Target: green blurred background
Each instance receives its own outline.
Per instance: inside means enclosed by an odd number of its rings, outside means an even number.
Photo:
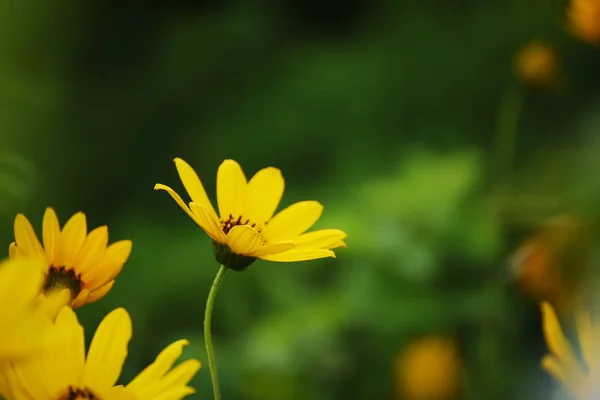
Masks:
[[[562,28],[564,1],[369,1],[363,0],[215,1],[3,0],[0,15],[1,240],[9,247],[15,213],[23,212],[39,231],[45,206],[54,206],[62,223],[77,210],[86,212],[90,229],[108,223],[111,240],[133,239],[133,253],[111,293],[99,302],[78,310],[89,335],[109,309],[124,305],[132,316],[135,331],[123,377],[126,383],[171,341],[185,336],[191,343],[183,356],[200,358],[204,365],[193,382],[199,399],[212,397],[201,331],[205,300],[217,268],[208,238],[165,193],[151,190],[157,181],[183,191],[171,159],[180,156],[196,168],[212,197],[217,167],[225,157],[238,160],[248,176],[270,164],[282,169],[287,185],[282,207],[303,198],[320,200],[326,207],[318,226],[345,229],[349,248],[337,251],[338,259],[290,264],[256,262],[245,272],[228,274],[217,299],[213,327],[224,399],[396,399],[394,361],[409,339],[434,332],[457,338],[466,371],[464,399],[546,398],[555,385],[538,367],[544,351],[537,305],[518,290],[506,262],[514,250],[544,219],[560,212],[578,213],[593,221],[600,210],[600,111],[600,51],[569,36]],[[531,39],[543,39],[557,47],[564,81],[558,90],[532,90],[520,82],[513,70],[513,55]],[[495,135],[503,126],[503,107],[515,92],[523,102],[514,151],[499,149]]]

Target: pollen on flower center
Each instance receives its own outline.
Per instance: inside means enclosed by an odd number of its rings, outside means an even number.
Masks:
[[[248,219],[244,219],[241,215],[236,218],[230,213],[228,218],[221,219],[220,223],[222,231],[226,234],[235,226],[240,225],[247,225],[253,228],[256,228],[256,223],[252,222]],[[259,232],[262,230],[258,227],[257,230]]]
[[[59,267],[51,266],[47,275],[43,289],[45,293],[55,290],[69,289],[71,293],[71,299],[74,299],[80,292],[82,288],[82,284],[80,274],[76,274],[73,269],[67,269],[63,266]],[[84,398],[89,398],[87,397],[69,397],[69,399]]]
[[[87,388],[82,389],[71,386],[65,391],[66,392],[57,399],[58,400],[101,400],[100,398]]]

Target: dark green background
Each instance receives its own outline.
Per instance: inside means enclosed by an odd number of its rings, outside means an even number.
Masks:
[[[513,286],[505,262],[511,251],[541,219],[564,210],[596,215],[599,203],[600,51],[567,35],[561,28],[565,3],[557,1],[396,1],[374,0],[212,1],[3,0],[0,5],[0,37],[1,239],[9,248],[14,215],[22,211],[39,230],[45,206],[55,206],[62,223],[77,210],[87,212],[89,228],[108,223],[112,240],[133,239],[133,253],[109,296],[78,311],[89,337],[104,314],[116,306],[125,306],[133,318],[134,335],[123,377],[125,383],[170,342],[183,336],[191,341],[184,356],[201,358],[205,365],[193,382],[201,399],[212,397],[201,332],[204,303],[217,268],[208,238],[164,192],[152,192],[157,181],[183,192],[171,159],[181,156],[197,169],[213,198],[216,169],[224,158],[236,158],[249,176],[269,164],[281,168],[287,181],[283,206],[302,199],[317,199],[326,206],[318,226],[345,229],[349,248],[339,250],[337,259],[291,264],[257,262],[246,272],[228,274],[215,304],[214,337],[224,399],[383,399],[392,397],[392,362],[407,339],[433,331],[458,337],[468,370],[466,399],[526,399],[554,388],[538,364],[544,350],[536,305],[525,300]],[[512,70],[512,57],[521,46],[536,37],[553,43],[560,53],[565,84],[557,91],[536,91],[521,87]],[[499,179],[494,174],[494,137],[501,100],[515,87],[523,91],[524,105],[513,163],[512,193],[498,196]]]

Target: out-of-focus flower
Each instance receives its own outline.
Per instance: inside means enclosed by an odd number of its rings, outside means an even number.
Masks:
[[[535,40],[527,44],[519,50],[515,57],[514,63],[514,67],[517,74],[526,84],[536,88],[550,88],[557,84],[559,77],[559,59],[556,49],[551,45],[542,41]]]
[[[34,354],[46,347],[52,322],[36,305],[36,299],[42,286],[44,277],[42,271],[44,263],[38,259],[24,260],[7,260],[0,263],[0,364]]]
[[[461,390],[463,369],[458,347],[454,341],[442,336],[432,335],[415,340],[407,345],[395,360],[395,386],[397,398],[409,400],[445,400],[457,398]]]
[[[585,294],[589,284],[589,265],[591,254],[591,244],[587,224],[581,219],[568,214],[555,216],[545,221],[536,232],[525,240],[513,254],[510,264],[515,280],[520,289],[526,296],[535,301],[547,300],[556,307],[564,311],[572,307],[575,299]]]
[[[597,399],[600,392],[600,326],[596,321],[592,321],[591,313],[579,307],[575,313],[575,318],[579,347],[582,357],[582,362],[577,358],[572,346],[564,334],[555,310],[548,302],[542,302],[541,306],[543,321],[543,332],[550,353],[542,358],[542,367],[557,380],[578,400],[590,400]]]
[[[567,10],[567,26],[569,31],[576,37],[591,44],[598,45],[600,44],[600,0],[571,0]]]
[[[120,375],[127,353],[127,347],[132,334],[131,320],[126,310],[119,308],[109,313],[98,326],[86,356],[84,338],[84,331],[72,309],[66,305],[59,313],[53,328],[60,339],[60,344],[34,357],[2,365],[0,372],[8,388],[4,394],[7,400],[58,400],[66,399],[139,400],[178,400],[196,391],[187,385],[200,367],[200,361],[190,359],[172,368],[187,341],[181,340],[173,343],[160,353],[154,362],[143,371],[127,386],[114,386]]]
[[[130,240],[118,241],[108,246],[108,226],[101,226],[87,233],[86,215],[80,212],[72,216],[61,230],[56,214],[52,208],[47,208],[43,219],[42,246],[31,224],[24,215],[18,213],[14,223],[15,242],[9,246],[9,254],[11,259],[36,258],[45,261],[45,279],[43,287],[44,294],[58,291],[67,292],[66,298],[74,308],[97,301],[109,292],[115,282],[114,278],[118,275],[131,252],[132,244]]]
[[[248,182],[238,162],[226,159],[217,170],[217,198],[219,215],[214,209],[196,172],[182,159],[176,158],[174,161],[181,180],[192,201],[188,206],[177,193],[168,186],[157,184],[154,189],[167,191],[177,203],[213,240],[216,260],[230,269],[243,270],[258,258],[270,261],[287,262],[301,261],[336,256],[332,249],[345,246],[344,240],[347,236],[343,231],[336,229],[325,229],[304,233],[315,224],[322,214],[323,207],[318,201],[303,201],[293,204],[274,215],[284,192],[284,181],[280,169],[268,167],[258,171]]]

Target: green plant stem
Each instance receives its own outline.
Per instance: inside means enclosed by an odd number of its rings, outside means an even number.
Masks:
[[[222,264],[214,280],[207,300],[204,319],[204,330],[205,346],[207,354],[211,378],[213,388],[214,400],[220,400],[221,398],[219,385],[217,368],[212,341],[211,330],[211,320],[215,297],[227,270]]]

